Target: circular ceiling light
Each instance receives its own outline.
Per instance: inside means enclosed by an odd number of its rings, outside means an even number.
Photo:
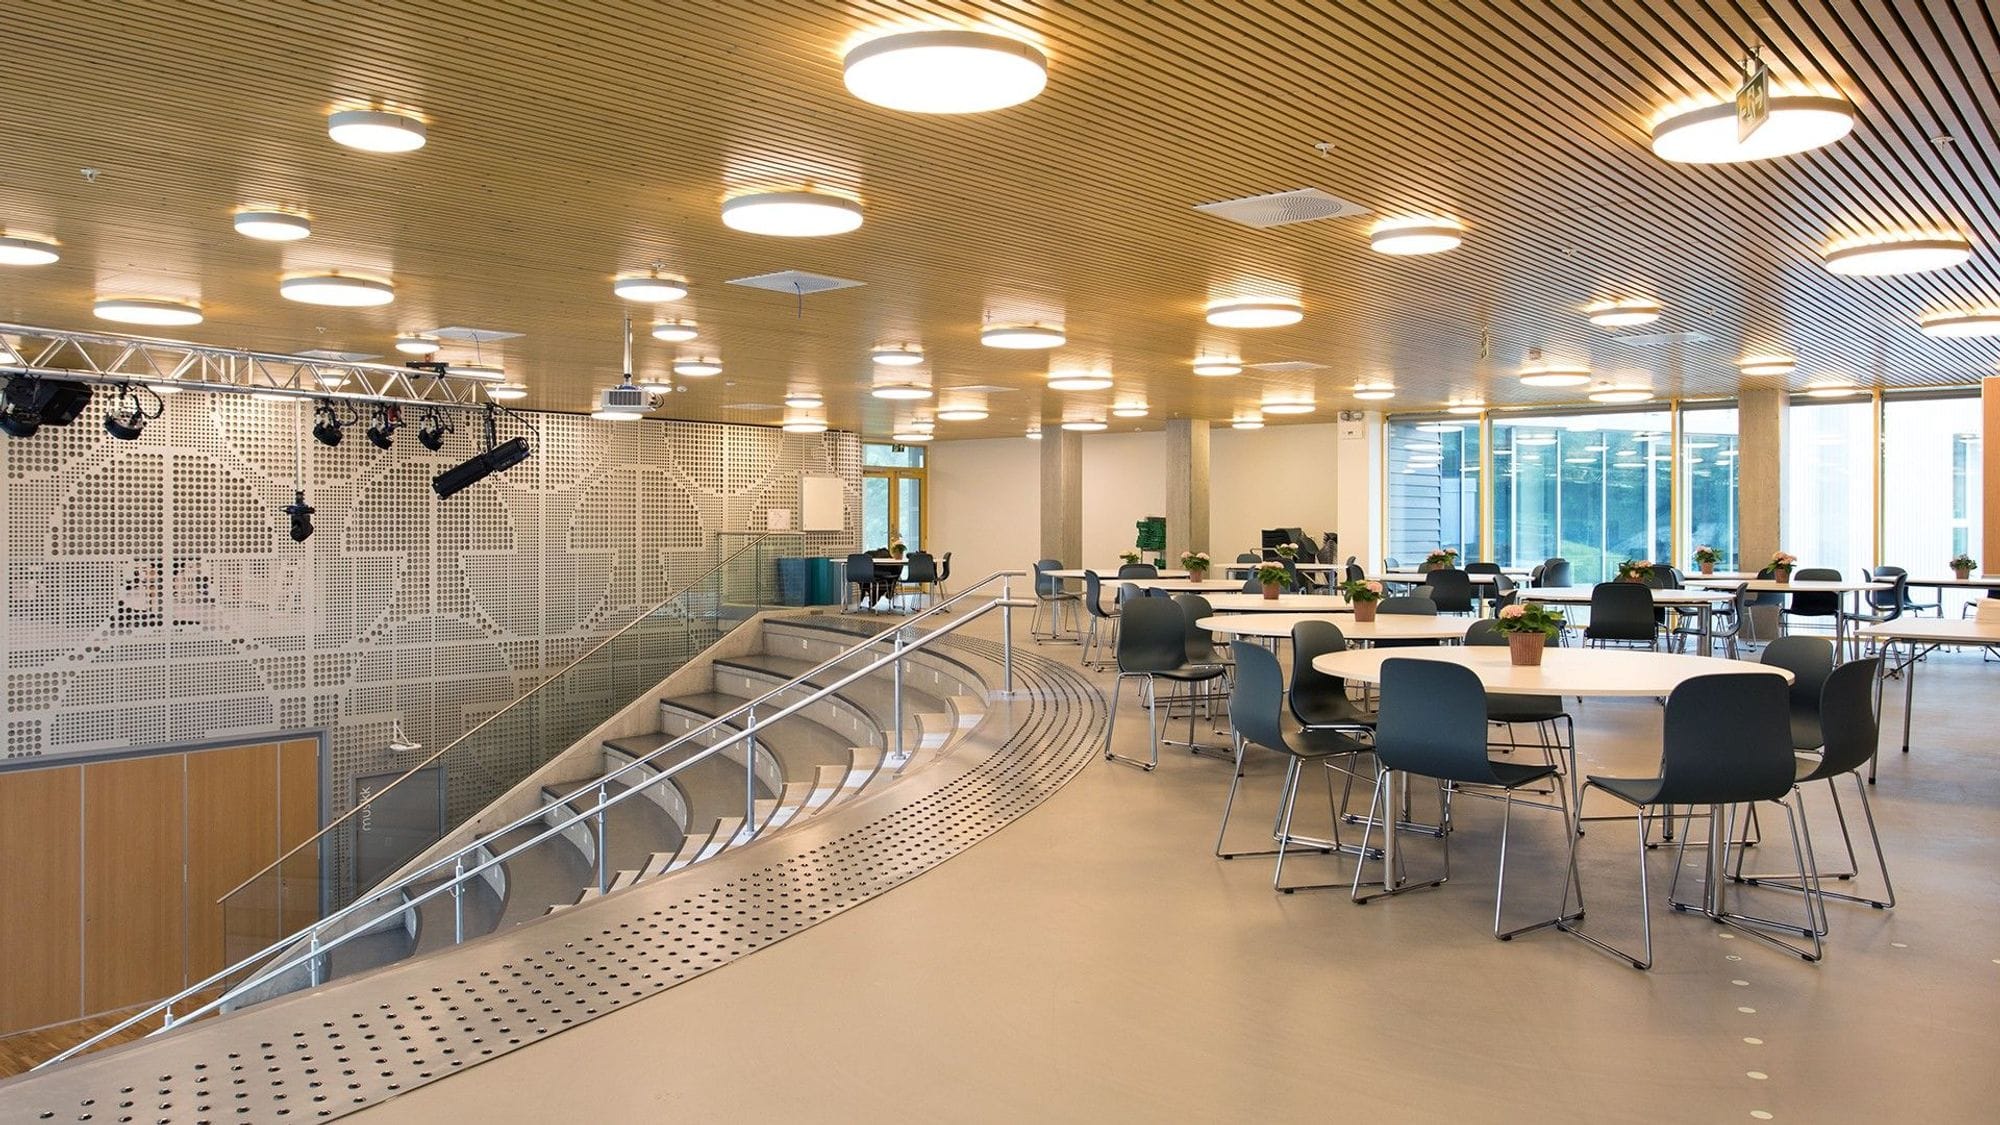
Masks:
[[[591,412],[591,419],[602,421],[634,421],[639,420],[644,416],[640,411],[618,408],[599,408]]]
[[[1130,403],[1114,406],[1110,413],[1115,417],[1128,418],[1146,417],[1149,412],[1148,405],[1141,403]]]
[[[1108,425],[1105,421],[1092,419],[1082,419],[1078,420],[1065,421],[1060,425],[1063,430],[1079,432],[1095,432],[1107,430]]]
[[[854,97],[885,108],[914,113],[948,114],[986,112],[1020,104],[1037,96],[1047,84],[1047,60],[1035,46],[1013,39],[980,31],[938,29],[887,35],[858,45],[848,52],[844,61],[844,82]]]
[[[1097,391],[1110,388],[1113,384],[1113,379],[1108,374],[1084,371],[1060,371],[1051,374],[1047,380],[1047,385],[1050,389],[1066,391]]]
[[[1644,325],[1657,320],[1662,314],[1662,306],[1656,302],[1645,300],[1617,300],[1600,302],[1588,306],[1583,310],[1590,322],[1600,327],[1611,328]]]
[[[930,386],[916,383],[888,383],[875,386],[871,391],[872,397],[894,401],[910,401],[930,399],[934,392]]]
[[[1590,382],[1590,372],[1584,368],[1557,364],[1539,363],[1523,367],[1519,373],[1519,381],[1525,386],[1547,388],[1579,386]]]
[[[328,134],[335,142],[358,150],[380,153],[394,153],[411,151],[424,147],[427,137],[425,125],[415,118],[390,112],[371,110],[350,110],[331,113],[328,118]]]
[[[1486,408],[1484,402],[1471,401],[1452,403],[1447,406],[1447,413],[1457,415],[1476,415],[1483,412]]]
[[[670,377],[663,374],[643,373],[632,378],[633,384],[639,389],[656,393],[663,393],[671,391],[673,386]]]
[[[1240,359],[1215,357],[1198,359],[1193,364],[1193,373],[1198,376],[1209,377],[1231,376],[1240,374],[1243,369]]]
[[[816,393],[808,392],[793,392],[787,394],[783,401],[785,406],[796,409],[818,409],[824,405],[822,396]]]
[[[812,191],[787,191],[746,194],[727,200],[722,206],[721,216],[725,226],[747,233],[784,237],[820,237],[850,232],[862,226],[863,214],[860,205],[845,198]]]
[[[680,320],[658,323],[651,330],[651,335],[657,340],[673,343],[687,342],[697,338],[698,332],[696,324],[691,321]]]
[[[720,374],[723,369],[719,360],[713,357],[689,357],[675,360],[672,365],[672,373],[688,377],[705,377]]]
[[[447,365],[447,374],[489,383],[500,383],[506,379],[506,373],[499,364],[467,363],[463,364],[454,362]]]
[[[187,326],[201,323],[204,317],[196,304],[176,300],[155,298],[115,298],[99,300],[94,305],[94,314],[101,319],[122,323],[152,326]]]
[[[647,303],[661,303],[679,300],[689,295],[686,282],[676,278],[664,277],[655,272],[649,274],[620,277],[614,280],[613,291],[616,296],[629,301]]]
[[[1232,419],[1231,428],[1238,430],[1258,430],[1264,428],[1265,424],[1261,418],[1249,417]]]
[[[52,240],[20,235],[8,235],[0,238],[0,264],[29,266],[51,264],[59,260],[58,244]]]
[[[1925,234],[1848,239],[1830,246],[1821,254],[1827,271],[1844,276],[1891,276],[1936,270],[1958,265],[1970,258],[1971,246],[1969,240],[1954,234]]]
[[[435,354],[439,350],[440,344],[435,338],[418,335],[399,336],[394,343],[395,350],[406,354],[422,356]]]
[[[1590,401],[1611,404],[1644,402],[1653,399],[1653,394],[1649,387],[1618,385],[1605,387],[1593,391],[1587,396]]]
[[[930,442],[933,438],[932,433],[912,430],[892,434],[892,440],[897,443],[908,444],[918,444]]]
[[[1369,234],[1371,248],[1380,253],[1403,256],[1431,254],[1454,249],[1462,243],[1463,227],[1452,220],[1430,217],[1409,217],[1387,220],[1376,225]]]
[[[1060,346],[1066,342],[1066,336],[1061,328],[1035,324],[1019,324],[1015,325],[996,325],[985,328],[981,334],[981,342],[984,346],[1014,350],[1048,349]]]
[[[1806,386],[1803,393],[1809,398],[1835,398],[1846,397],[1859,393],[1860,387],[1852,382],[1828,380],[1811,383]]]
[[[921,365],[924,358],[922,350],[912,347],[893,348],[883,347],[872,350],[870,354],[871,361],[877,365],[893,367],[904,367]]]
[[[826,422],[813,420],[794,420],[784,422],[782,426],[782,432],[800,434],[820,434],[826,432],[828,428]]]
[[[1376,383],[1378,384],[1359,384],[1352,390],[1353,397],[1359,400],[1370,401],[1388,400],[1394,397],[1396,392],[1392,385]],[[1267,413],[1270,408],[1266,407]]]
[[[940,409],[937,413],[938,420],[957,422],[966,421],[980,421],[989,417],[989,412],[984,409],[969,407]]]
[[[1314,402],[1303,400],[1275,400],[1261,403],[1261,413],[1265,415],[1298,415],[1312,413],[1315,409]]]
[[[1738,363],[1740,374],[1753,377],[1768,376],[1788,376],[1796,370],[1796,360],[1786,356],[1764,355],[1742,358]]]
[[[528,391],[525,384],[516,382],[503,382],[484,387],[485,392],[488,398],[498,401],[507,401],[518,400],[526,397]]]
[[[337,307],[364,307],[386,305],[394,300],[394,290],[390,283],[373,279],[334,274],[289,277],[281,282],[280,293],[286,299],[308,304]]]
[[[1041,441],[1043,436],[1040,428],[1029,428],[1025,431],[1024,436],[1027,440],[1036,441]]]
[[[1207,323],[1220,327],[1253,329],[1285,326],[1297,323],[1303,318],[1303,309],[1300,302],[1286,298],[1251,298],[1214,302],[1208,306],[1206,317]]]
[[[1975,310],[1958,310],[1928,314],[1919,318],[1920,329],[1926,335],[1937,338],[1968,338],[2000,335],[2000,309],[1987,308]]]
[[[1854,125],[1854,107],[1841,97],[1795,94],[1768,97],[1768,118],[1747,138],[1739,138],[1736,103],[1733,98],[1701,106],[1663,119],[1652,128],[1651,148],[1658,157],[1672,162],[1712,164],[1765,159],[1808,151],[1837,141],[1849,133]]]
[[[275,210],[246,210],[235,214],[233,220],[234,229],[243,236],[266,241],[294,241],[307,238],[311,233],[310,218],[302,214]]]

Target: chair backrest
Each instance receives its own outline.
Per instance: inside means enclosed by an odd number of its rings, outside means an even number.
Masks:
[[[1841,612],[1841,595],[1835,592],[1819,591],[1793,592],[1787,611],[1792,615],[1837,617]],[[1804,568],[1795,571],[1792,578],[1796,581],[1821,581],[1838,582],[1842,580],[1841,571],[1830,568]]]
[[[1206,598],[1198,594],[1184,593],[1173,595],[1172,601],[1181,610],[1184,620],[1184,647],[1187,660],[1192,663],[1211,663],[1219,659],[1215,651],[1213,634],[1207,630],[1198,628],[1196,622],[1214,615],[1214,610]]]
[[[1121,607],[1130,601],[1139,600],[1149,592],[1132,582],[1121,582],[1118,586],[1116,592],[1116,601]]]
[[[1111,616],[1104,608],[1101,601],[1102,591],[1102,578],[1096,571],[1087,569],[1084,573],[1084,585],[1085,589],[1083,601],[1085,610],[1094,617],[1105,618]]]
[[[940,564],[938,580],[941,582],[949,580],[951,569],[952,552],[948,551],[943,554]]]
[[[1824,742],[1820,762],[1811,774],[1812,779],[1835,776],[1858,769],[1876,753],[1879,739],[1879,721],[1873,706],[1875,681],[1882,669],[1882,658],[1877,656],[1846,662],[1833,669],[1822,686],[1819,707]]]
[[[885,559],[891,556],[890,548],[884,547],[871,549],[867,552],[872,558],[879,559]]]
[[[1263,748],[1288,753],[1292,752],[1284,736],[1282,712],[1284,684],[1276,656],[1258,644],[1234,640],[1230,646],[1235,663],[1235,678],[1230,699],[1229,711],[1231,727],[1244,741]]]
[[[1898,617],[1906,606],[1908,598],[1907,587],[1907,571],[1903,568],[1891,566],[1877,566],[1870,573],[1871,578],[1877,581],[1886,581],[1892,583],[1892,588],[1888,590],[1867,591],[1867,599],[1873,608],[1887,611],[1890,618]]]
[[[1263,561],[1260,554],[1252,552],[1240,552],[1236,557],[1235,562],[1240,563],[1255,564]]]
[[[1542,564],[1542,570],[1536,585],[1544,587],[1569,587],[1573,582],[1571,563],[1562,557],[1551,557]]]
[[[1317,700],[1345,699],[1345,682],[1343,678],[1322,673],[1312,667],[1313,657],[1346,651],[1348,646],[1345,636],[1335,623],[1318,620],[1296,622],[1291,633],[1293,664],[1288,702],[1294,715],[1302,721],[1310,721],[1306,713]]]
[[[1612,640],[1651,641],[1655,636],[1656,623],[1653,598],[1649,587],[1638,582],[1600,582],[1593,587],[1586,636],[1593,639]]]
[[[1439,609],[1437,603],[1427,597],[1409,596],[1384,597],[1378,604],[1378,613],[1429,616],[1437,616]]]
[[[1261,592],[1261,584],[1254,570],[1253,570],[1245,580],[1242,588],[1242,592],[1249,593],[1257,593]]]
[[[1493,594],[1496,599],[1496,605],[1512,604],[1515,599],[1513,595],[1518,591],[1518,585],[1511,576],[1501,572],[1495,571],[1492,587]]]
[[[1774,639],[1767,644],[1760,658],[1760,663],[1790,671],[1794,678],[1788,694],[1794,708],[1804,711],[1817,713],[1824,685],[1835,664],[1835,652],[1832,643],[1825,638],[1799,635],[1786,635]]]
[[[1117,577],[1121,579],[1140,578],[1152,579],[1158,577],[1158,572],[1156,567],[1150,564],[1140,563],[1128,563],[1120,566]]]
[[[927,584],[937,580],[938,572],[935,558],[927,552],[917,551],[909,553],[904,575],[905,581],[914,584]]]
[[[845,581],[849,583],[874,583],[877,577],[874,557],[866,552],[854,552],[847,556]]]
[[[1509,643],[1507,634],[1501,631],[1496,620],[1491,618],[1482,618],[1472,622],[1463,640],[1463,644],[1471,646],[1503,646]]]
[[[1683,575],[1678,569],[1668,564],[1655,563],[1650,568],[1647,583],[1649,587],[1657,589],[1683,589]]]
[[[1441,612],[1469,612],[1472,608],[1473,588],[1468,571],[1455,568],[1440,568],[1429,572],[1426,576],[1425,585],[1429,588],[1431,597]]]
[[[1123,605],[1116,653],[1119,671],[1123,673],[1144,673],[1170,671],[1186,665],[1185,622],[1181,608],[1168,599],[1138,597]]]
[[[1384,556],[1384,569],[1388,571],[1393,571],[1401,569],[1402,564],[1394,556]]]
[[[1681,683],[1669,696],[1665,709],[1660,784],[1654,803],[1708,805],[1782,799],[1791,792],[1796,775],[1785,686],[1779,677],[1753,673],[1725,673],[1695,677]]]
[[[1046,558],[1037,561],[1034,565],[1035,577],[1035,590],[1038,595],[1045,597],[1052,597],[1062,593],[1062,580],[1049,575],[1047,571],[1063,569],[1063,564],[1059,559]]]
[[[1345,563],[1344,576],[1347,581],[1365,581],[1366,577],[1364,569],[1353,561]]]
[[[1494,772],[1487,754],[1487,696],[1477,674],[1467,667],[1446,662],[1403,658],[1384,661],[1374,750],[1383,768],[1465,782],[1494,781]]]
[[[1476,561],[1466,563],[1463,568],[1467,574],[1483,574],[1498,575],[1502,573],[1500,565],[1496,562]]]

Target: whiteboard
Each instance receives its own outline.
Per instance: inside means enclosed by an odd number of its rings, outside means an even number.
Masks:
[[[844,532],[845,499],[843,478],[830,476],[803,476],[801,480],[801,531]]]

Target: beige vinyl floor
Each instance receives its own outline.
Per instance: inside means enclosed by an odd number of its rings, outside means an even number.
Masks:
[[[1225,762],[1170,749],[1155,774],[1100,760],[1041,808],[916,881],[743,960],[638,1004],[363,1112],[370,1125],[448,1121],[1125,1121],[1990,1122],[2000,1117],[2000,666],[1963,654],[1934,657],[1919,675],[1914,752],[1897,753],[1902,683],[1891,682],[1877,806],[1901,902],[1890,912],[1836,902],[1826,961],[1809,965],[1700,918],[1663,909],[1672,852],[1653,852],[1656,967],[1645,974],[1552,930],[1500,944],[1489,935],[1499,805],[1461,800],[1451,884],[1358,908],[1340,890],[1274,894],[1269,859],[1216,860],[1210,853],[1230,769]],[[1637,940],[1635,835],[1628,824],[1598,823],[1583,842],[1592,927]],[[1659,706],[1639,701],[1588,703],[1579,726],[1585,772],[1641,772],[1657,761]],[[1515,920],[1554,912],[1563,841],[1555,815],[1523,809],[1516,813],[1508,902]],[[1274,757],[1253,757],[1232,839],[1247,847],[1268,829],[1280,771]],[[1145,717],[1127,691],[1116,734],[1124,753],[1143,753]],[[1345,876],[1348,859],[1313,856],[1287,866],[1287,879]],[[1814,806],[1822,857],[1833,860],[1837,837],[1822,793]],[[1436,861],[1436,843],[1408,838],[1412,868]],[[1795,911],[1797,900],[1762,891],[1752,901],[1773,911]],[[1323,788],[1300,805],[1325,825]],[[1074,646],[1036,650],[1073,664]]]

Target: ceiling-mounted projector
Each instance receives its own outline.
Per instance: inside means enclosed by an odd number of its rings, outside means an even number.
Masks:
[[[644,414],[654,408],[653,396],[650,392],[626,382],[615,386],[602,388],[597,408],[601,411],[612,411]]]

